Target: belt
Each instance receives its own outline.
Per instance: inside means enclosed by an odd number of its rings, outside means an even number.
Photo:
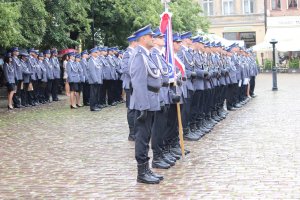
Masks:
[[[162,85],[162,87],[169,87],[169,83],[165,83],[165,81]]]
[[[147,87],[149,91],[156,93],[159,93],[160,89],[161,88],[156,88],[148,85]]]

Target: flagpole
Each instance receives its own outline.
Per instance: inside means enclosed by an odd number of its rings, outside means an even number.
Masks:
[[[184,159],[185,155],[183,133],[182,121],[181,117],[181,113],[180,104],[178,103],[176,103],[177,112],[178,126],[179,132],[180,148],[181,146],[182,159]],[[165,12],[168,12],[168,3],[171,1],[169,0],[162,0],[163,4],[164,2]],[[176,81],[174,81],[174,85],[176,88],[176,92],[177,90],[177,88]],[[174,73],[176,76],[176,70],[174,66]],[[175,64],[173,61],[174,65],[175,67]]]

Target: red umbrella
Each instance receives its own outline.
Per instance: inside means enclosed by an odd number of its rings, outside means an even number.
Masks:
[[[67,54],[73,52],[79,52],[75,49],[64,49],[60,51],[59,50],[59,55],[62,55]]]

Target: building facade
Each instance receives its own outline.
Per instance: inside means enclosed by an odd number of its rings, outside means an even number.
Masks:
[[[245,46],[248,48],[257,44],[263,42],[266,28],[265,27],[265,8],[263,0],[200,0],[199,2],[203,9],[205,15],[207,15],[211,23],[210,27],[209,32],[216,34],[226,39],[231,40],[242,40],[245,42]]]

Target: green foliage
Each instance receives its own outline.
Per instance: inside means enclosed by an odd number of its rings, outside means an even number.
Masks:
[[[50,0],[45,2],[46,10],[48,11],[47,24],[46,32],[43,39],[44,43],[43,44],[44,47],[54,47],[61,48],[74,47],[79,45],[79,39],[84,39],[90,32],[90,24],[91,20],[88,19],[88,15],[87,11],[89,8],[84,0]]]
[[[299,59],[297,58],[293,59],[290,59],[289,62],[289,68],[295,69],[299,69]]]
[[[83,43],[84,48],[92,47],[92,33],[91,29],[93,16],[95,20],[95,33],[97,44],[112,46],[116,46],[126,47],[127,43],[126,38],[138,29],[148,24],[152,24],[154,28],[160,25],[160,16],[164,10],[164,7],[160,0],[62,0],[0,0],[0,48],[8,48],[12,46],[46,48],[57,47],[58,49],[67,48],[73,48]],[[169,4],[169,11],[173,13],[173,29],[177,31],[191,31],[196,33],[200,30],[206,32],[210,23],[201,15],[202,11],[199,5],[196,1],[186,0],[172,0]]]
[[[47,13],[45,9],[45,5],[43,1],[41,0],[22,0],[21,12],[21,16],[22,16],[19,21],[21,26],[22,26],[22,34],[23,36],[26,40],[26,45],[29,46],[35,47],[39,46],[42,42],[42,39],[45,33],[46,29],[46,19]]]
[[[265,59],[264,62],[264,69],[267,70],[271,70],[272,68],[272,61],[268,59]]]
[[[21,27],[21,26],[18,21],[19,20],[21,16],[20,11],[21,5],[20,3],[16,3],[6,2],[7,3],[0,2],[0,17],[1,15],[0,24],[0,48],[5,48],[5,49],[9,48],[13,46],[21,45],[25,44],[25,39],[22,34]]]

